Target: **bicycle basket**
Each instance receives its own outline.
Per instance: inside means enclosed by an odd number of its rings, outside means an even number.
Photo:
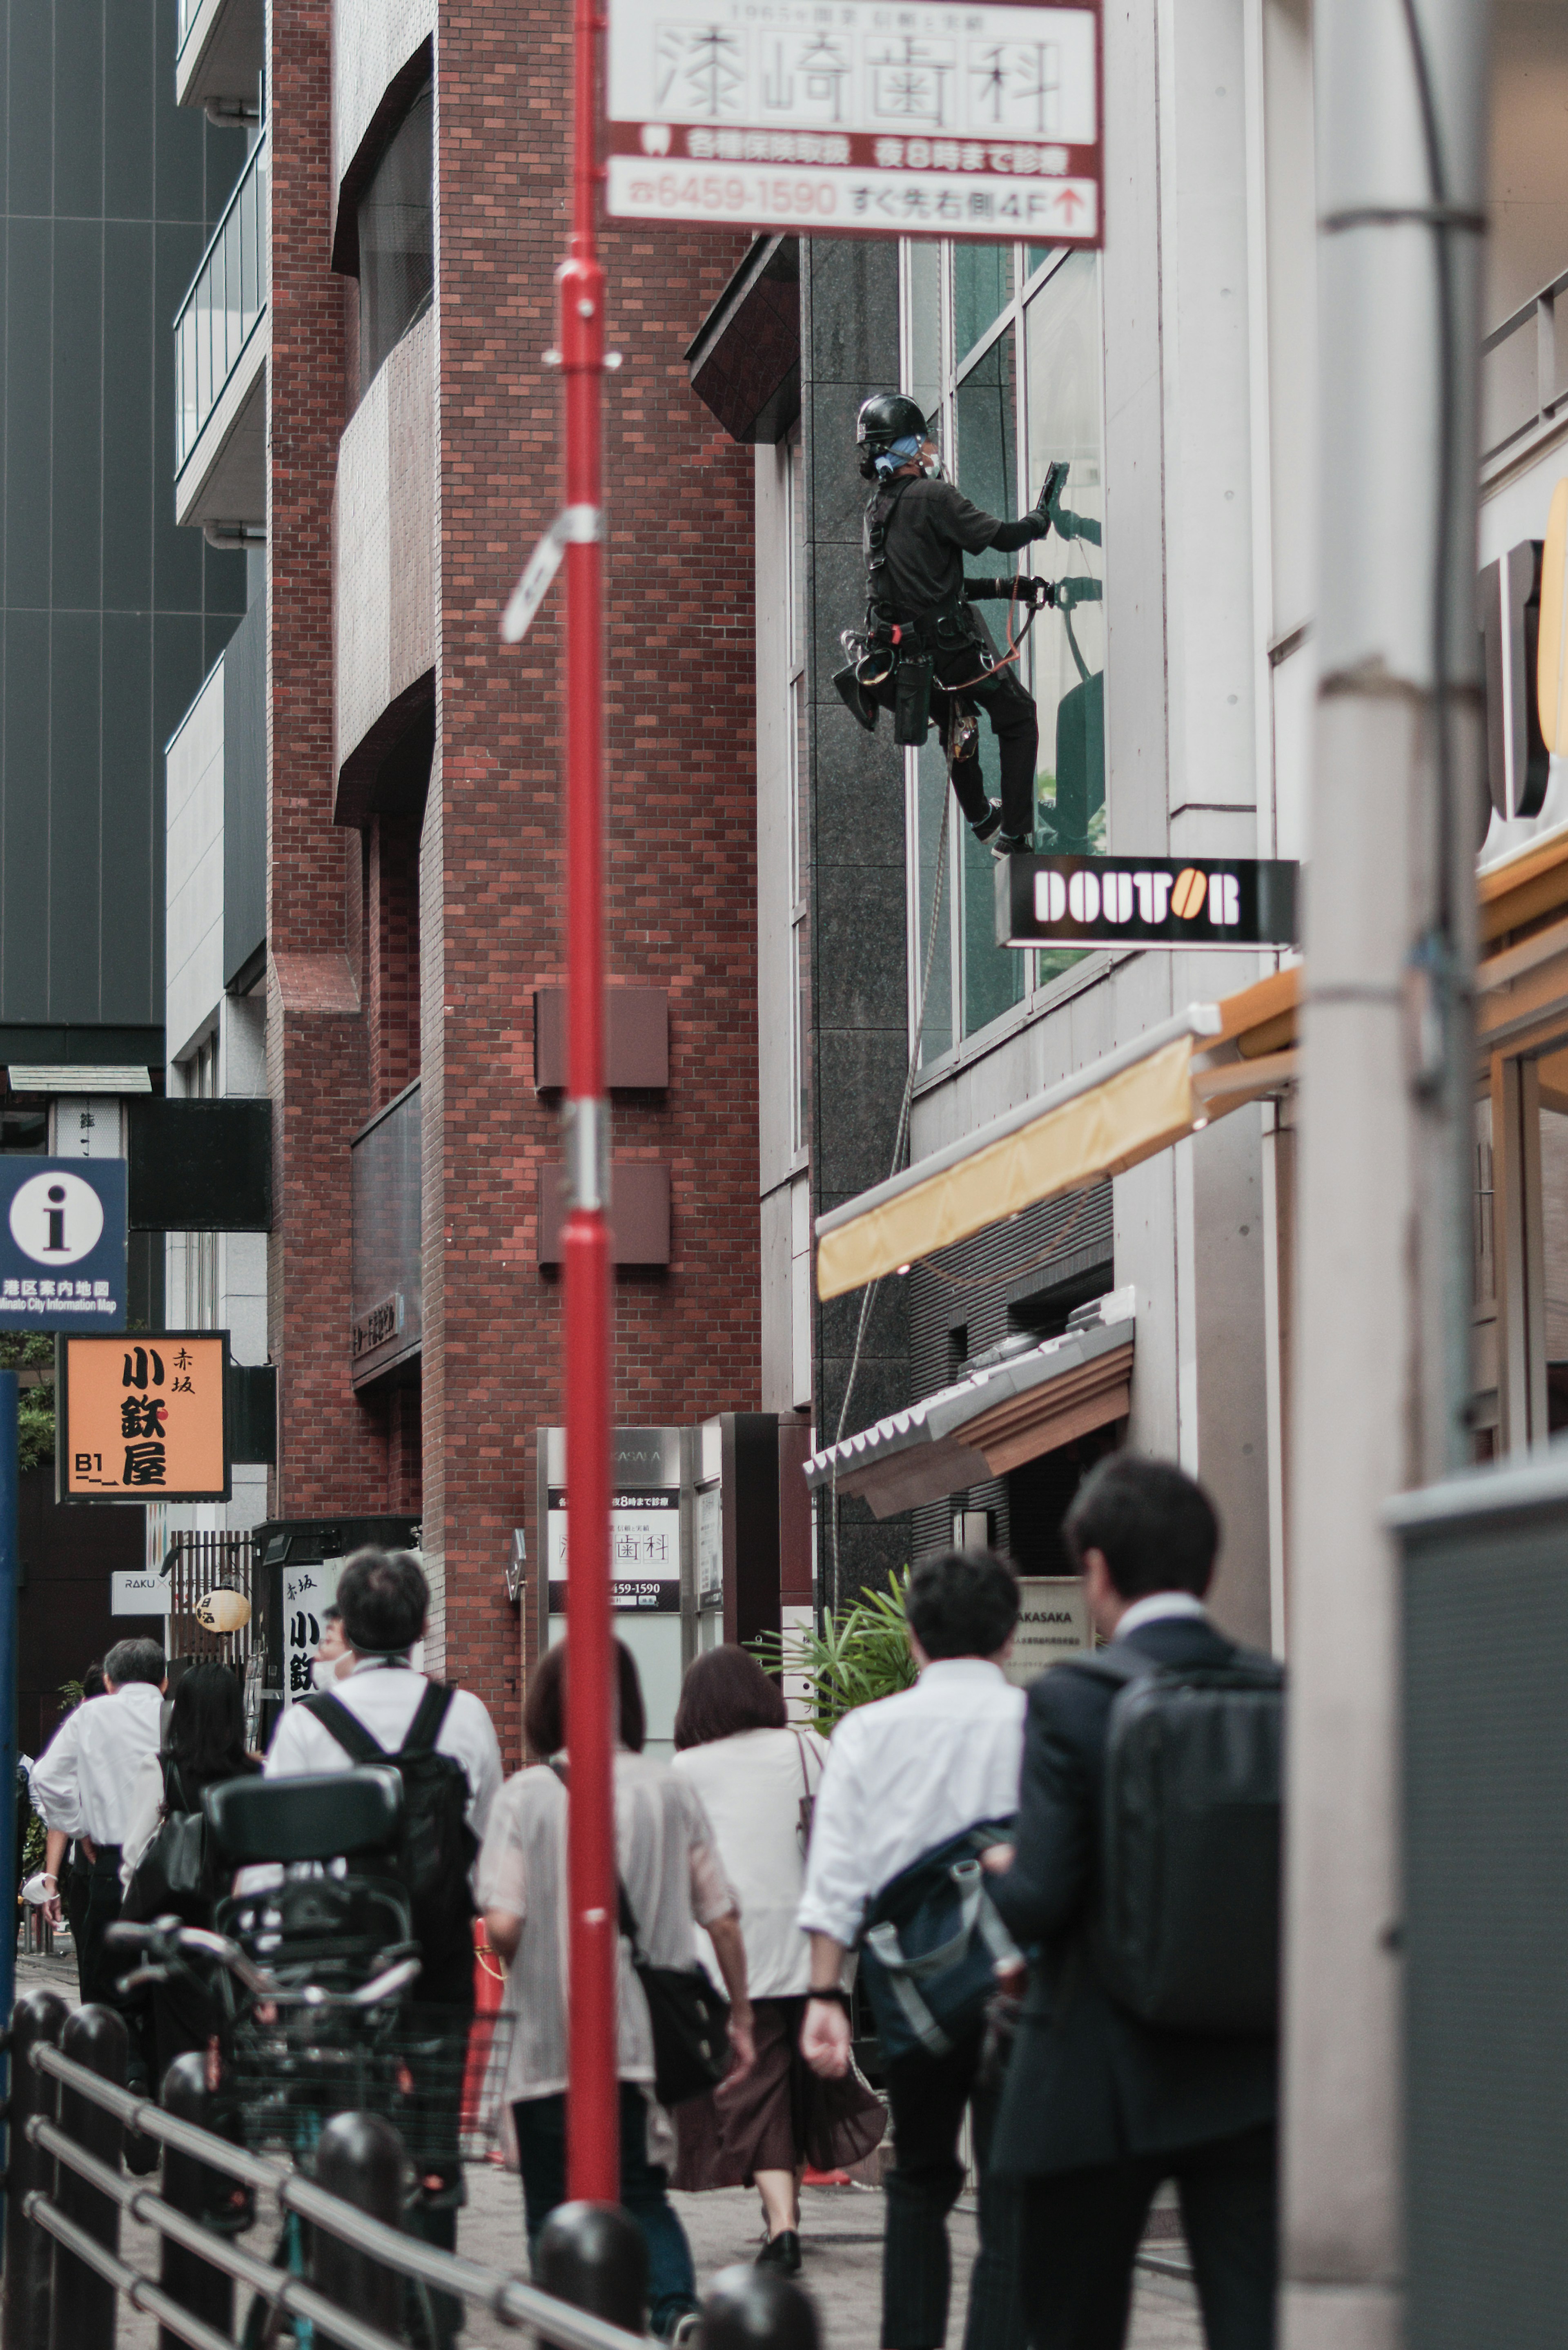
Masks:
[[[493,2141],[514,2018],[501,2012],[454,2018],[450,2010],[400,2006],[375,2012],[290,2004],[235,2022],[223,2064],[217,2106],[251,2149],[277,2147],[307,2162],[326,2121],[340,2110],[377,2112],[397,2127],[415,2168],[483,2158]]]

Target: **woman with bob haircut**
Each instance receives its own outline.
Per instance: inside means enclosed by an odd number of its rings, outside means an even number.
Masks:
[[[566,1970],[568,1961],[566,1832],[570,1762],[566,1722],[566,1642],[551,1647],[531,1675],[524,1716],[528,1746],[539,1761],[509,1779],[493,1803],[478,1863],[478,1895],[490,1944],[507,1967],[503,2008],[515,2019],[504,2090],[515,2130],[531,2261],[546,2219],[566,2199]],[[733,1892],[718,1860],[713,1834],[695,1788],[666,1764],[644,1754],[645,1712],[636,1665],[628,1648],[617,1640],[618,1742],[613,1766],[619,1879],[646,1957],[655,1968],[691,1968],[696,1960],[696,1929],[705,1928],[731,2005],[732,2061],[742,2074],[753,2061],[745,1962]],[[698,2305],[691,2247],[665,2189],[675,2150],[670,2117],[655,2101],[653,2048],[648,2008],[623,1934],[619,1940],[618,2012],[621,2202],[640,2228],[648,2248],[649,2320],[657,2336],[680,2343],[696,2329]]]
[[[716,1835],[719,1859],[739,1898],[757,2058],[749,2072],[732,2071],[712,2095],[682,2106],[677,2118],[681,2155],[675,2183],[684,2189],[756,2185],[766,2227],[757,2262],[793,2274],[800,2269],[799,2186],[803,2166],[829,2170],[862,2158],[880,2141],[886,2125],[882,2104],[855,2072],[829,2083],[812,2073],[799,2054],[799,2033],[810,1981],[809,1944],[796,1924],[811,1809],[826,1759],[826,1744],[812,1730],[790,1727],[782,1691],[746,1649],[723,1645],[698,1658],[688,1670],[675,1722],[675,1772],[697,1791]]]

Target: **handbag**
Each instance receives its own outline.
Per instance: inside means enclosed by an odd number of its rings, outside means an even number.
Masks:
[[[214,1893],[205,1817],[202,1812],[167,1808],[155,1835],[140,1857],[126,1890],[120,1915],[130,1921],[143,1922],[174,1913],[186,1923],[205,1922]],[[177,1763],[169,1762],[165,1769],[165,1804],[171,1801],[171,1778],[183,1798]]]
[[[724,2077],[728,2061],[728,2003],[716,1992],[700,1969],[656,1967],[644,1951],[637,1921],[618,1868],[618,1925],[629,1946],[630,1963],[647,2002],[653,2045],[656,2099],[670,2108],[710,2094]],[[549,1765],[564,1786],[569,1785],[567,1770],[557,1759]]]
[[[630,1963],[647,2000],[653,2043],[656,2100],[669,2108],[710,2094],[724,2077],[728,2061],[728,2004],[713,1989],[701,1969],[657,1967],[646,1956],[623,1882],[617,1876],[620,1929],[630,1945]]]

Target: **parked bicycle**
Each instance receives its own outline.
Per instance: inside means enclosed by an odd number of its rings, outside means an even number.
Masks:
[[[496,2038],[511,2019],[453,2017],[451,2009],[422,2008],[412,1996],[421,1967],[403,1887],[375,1865],[399,1845],[403,1784],[395,1768],[374,1766],[329,1776],[233,1781],[209,1790],[203,1813],[220,1865],[249,1880],[217,1904],[213,1929],[183,1926],[175,1916],[111,1929],[113,1945],[141,1953],[125,1990],[184,1976],[213,1994],[221,2025],[208,2054],[216,2126],[249,2148],[282,2147],[308,2173],[324,2125],[337,2112],[380,2114],[399,2131],[410,2159],[405,2209],[416,2210],[432,2175],[460,2162],[465,2125],[477,2121],[482,2083],[506,2053]],[[286,2319],[257,2295],[242,2334],[246,2350],[269,2350]],[[286,2213],[274,2262],[296,2275],[306,2272],[301,2220]],[[410,2319],[416,2341],[433,2350],[441,2338],[426,2289],[415,2284]],[[296,2322],[296,2350],[311,2350],[304,2320]]]

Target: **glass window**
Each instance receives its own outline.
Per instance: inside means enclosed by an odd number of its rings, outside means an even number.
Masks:
[[[432,213],[432,88],[427,84],[392,134],[358,204],[360,381],[367,388],[390,350],[428,306],[433,290]]]
[[[1060,526],[1035,552],[1036,569],[1048,567],[1058,579],[1059,608],[1040,614],[1031,638],[1032,680],[1041,731],[1036,796],[1036,847],[1077,854],[1103,852],[1106,845],[1104,703],[1105,635],[1099,291],[1096,255],[1074,251],[1032,298],[1024,311],[1027,376],[1027,480],[1037,486],[1054,461],[1069,468],[1058,499]],[[1043,983],[1075,957],[1043,953],[1037,978]]]
[[[1041,734],[1036,775],[1036,847],[1087,855],[1106,848],[1101,390],[1102,352],[1096,255],[1043,245],[909,243],[903,250],[903,386],[934,421],[950,476],[979,507],[1009,519],[1034,501],[1053,460],[1068,467],[1058,504],[1064,528],[1018,557],[970,557],[971,576],[1003,573],[1013,562],[1066,586],[1061,607],[1036,615],[1020,669],[1035,699]],[[909,764],[911,1023],[929,929],[939,841],[948,827],[946,881],[919,1050],[924,1067],[1019,1003],[1031,984],[1044,985],[1082,957],[1072,950],[1028,955],[994,946],[995,865],[956,813],[935,733]],[[983,714],[979,727],[981,770],[990,797],[1000,797],[1000,763],[994,737]],[[980,608],[999,650],[1005,649],[1008,612],[993,603]]]
[[[943,249],[937,242],[924,240],[909,243],[906,297],[909,335],[906,388],[929,421],[939,414],[944,388],[941,347],[941,277]]]
[[[990,245],[958,242],[951,248],[954,319],[953,349],[956,361],[961,364],[1012,301],[1013,286],[1013,247],[1010,244]]]

